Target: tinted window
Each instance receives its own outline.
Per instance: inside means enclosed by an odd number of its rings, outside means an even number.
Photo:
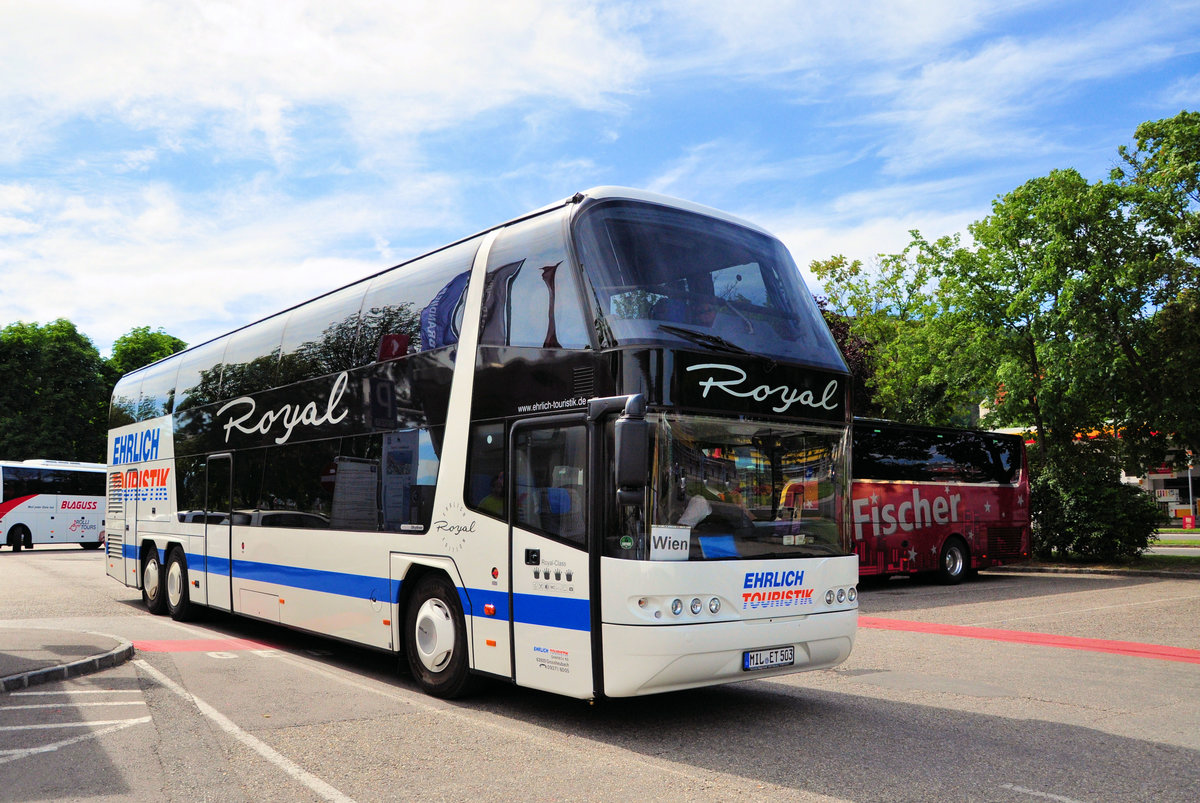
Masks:
[[[137,405],[137,420],[141,421],[169,414],[173,411],[175,392],[179,368],[179,362],[175,360],[166,360],[148,367],[140,372],[142,379],[139,401]]]
[[[999,438],[986,433],[950,430],[936,431],[856,424],[854,430],[852,475],[854,479],[869,479],[895,481],[982,483],[991,482],[1011,482],[1019,468],[1019,440]]]
[[[306,378],[326,375],[365,364],[373,360],[373,355],[368,355],[359,332],[359,316],[366,285],[360,283],[335,292],[300,306],[287,315],[281,343],[280,369],[277,384],[284,385]]]
[[[26,468],[4,467],[2,478],[3,484],[1,501],[8,501],[46,492],[41,480],[41,474],[38,469]]]
[[[561,215],[544,215],[509,226],[499,235],[490,252],[481,323],[481,342],[488,345],[551,348],[585,348],[590,344],[574,271],[567,256]]]
[[[551,535],[580,546],[586,543],[585,475],[586,463],[586,428],[582,424],[524,431],[517,436],[514,458],[515,524]]]
[[[140,397],[141,373],[133,373],[122,377],[115,386],[112,396],[109,414],[109,428],[111,429],[127,425],[136,422],[137,407]]]
[[[176,384],[175,398],[177,410],[199,407],[219,400],[222,361],[229,338],[226,336],[199,346],[182,354],[178,378]]]
[[[734,347],[758,354],[845,371],[844,361],[791,256],[779,241],[759,231],[726,221],[670,207],[614,200],[587,207],[574,226],[579,258],[591,288],[605,344],[660,343],[680,347],[712,346],[714,334]]]
[[[475,238],[411,262],[384,273],[372,280],[363,305],[362,321],[364,345],[373,359],[387,359],[456,343],[461,326],[464,300],[470,269],[481,239]]]
[[[276,316],[231,334],[224,356],[220,395],[225,399],[256,393],[274,387],[285,318]]]
[[[505,468],[505,428],[503,423],[491,423],[472,427],[468,449],[467,487],[464,492],[468,507],[504,519],[507,506]]]

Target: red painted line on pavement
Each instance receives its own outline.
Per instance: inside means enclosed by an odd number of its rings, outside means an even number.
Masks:
[[[136,650],[144,652],[207,652],[275,649],[270,645],[244,639],[232,638],[222,639],[162,640],[155,640],[133,641]]]
[[[859,626],[864,628],[925,633],[1080,650],[1180,662],[1200,664],[1200,650],[1131,642],[1054,635],[1049,634],[878,618],[859,616]]]

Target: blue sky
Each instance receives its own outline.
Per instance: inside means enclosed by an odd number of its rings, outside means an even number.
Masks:
[[[1125,2],[920,2],[651,0],[462,2],[219,2],[8,0],[0,5],[0,324],[69,318],[106,354],[114,338],[139,325],[161,328],[193,344],[590,186],[617,184],[649,189],[727,210],[759,223],[782,238],[800,265],[839,253],[864,260],[903,249],[913,228],[932,238],[959,231],[988,213],[993,199],[1052,169],[1073,167],[1092,180],[1104,178],[1139,123],[1200,108],[1200,0]]]

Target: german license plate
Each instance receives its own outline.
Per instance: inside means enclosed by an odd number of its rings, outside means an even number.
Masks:
[[[768,649],[749,651],[743,652],[743,671],[753,671],[794,665],[794,646],[787,646]]]

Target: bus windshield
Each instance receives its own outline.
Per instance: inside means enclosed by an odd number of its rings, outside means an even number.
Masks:
[[[813,557],[845,554],[839,541],[837,483],[843,481],[844,432],[838,429],[725,420],[705,417],[662,415],[657,418],[654,459],[654,505],[651,516],[649,549],[641,557],[672,560],[757,559],[772,557]],[[686,555],[663,550],[655,541],[666,538],[688,543]],[[804,490],[784,496],[783,488]]]
[[[606,346],[651,343],[749,353],[784,360],[803,359],[806,363],[845,372],[842,357],[786,248],[779,241],[756,230],[678,209],[631,201],[611,201],[597,204],[583,211],[573,227],[581,259],[597,305],[599,328]]]

